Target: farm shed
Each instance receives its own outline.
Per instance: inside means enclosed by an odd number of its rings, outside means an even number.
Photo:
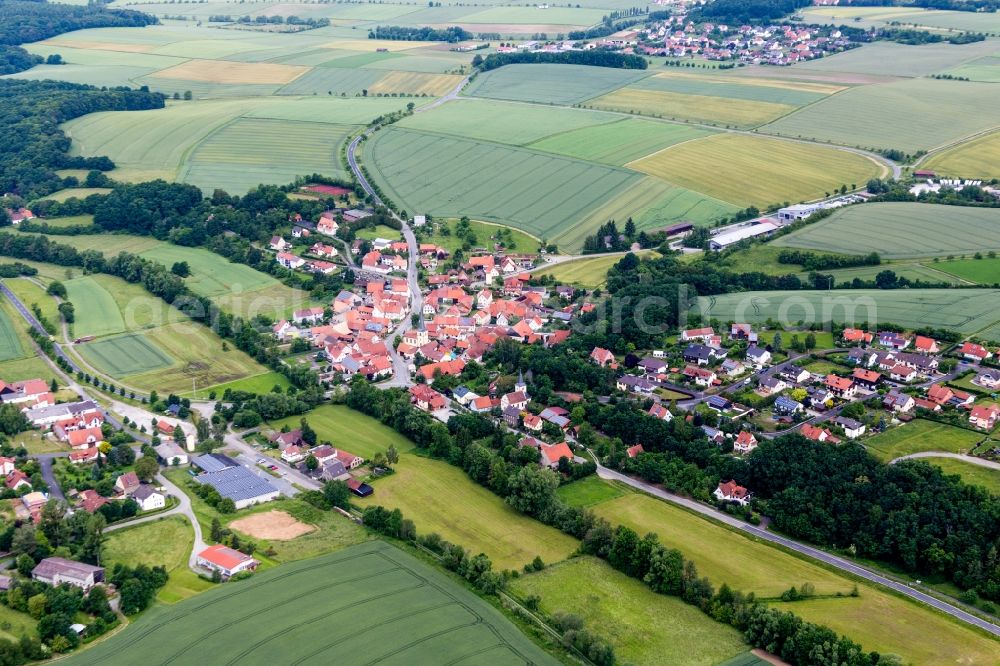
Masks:
[[[237,509],[245,508],[249,506],[274,500],[278,497],[279,491],[265,479],[256,475],[243,467],[237,466],[213,472],[207,472],[194,478],[197,483],[210,485],[216,489],[222,497],[232,499]]]
[[[767,221],[755,224],[732,231],[722,233],[715,236],[710,239],[709,244],[710,249],[718,251],[744,240],[769,235],[775,232],[779,227],[775,222]]]

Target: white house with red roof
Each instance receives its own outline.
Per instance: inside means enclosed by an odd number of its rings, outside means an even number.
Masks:
[[[734,452],[741,454],[745,454],[748,453],[757,447],[758,443],[757,439],[752,433],[745,431],[741,431],[734,442]]]
[[[730,481],[720,482],[713,494],[719,501],[734,502],[741,505],[746,505],[750,500],[750,494],[747,488],[741,486],[731,479]]]
[[[335,219],[329,216],[325,215],[321,216],[316,226],[317,232],[329,236],[334,236],[339,228],[339,226]]]
[[[517,391],[515,392],[507,393],[501,397],[500,406],[502,410],[511,407],[521,410],[526,409],[529,399],[528,395],[522,391]]]
[[[66,433],[66,440],[72,450],[80,450],[90,448],[104,440],[103,432],[101,428],[86,428],[76,430]]]
[[[542,443],[539,448],[541,452],[541,463],[551,468],[556,468],[561,457],[565,457],[572,462],[574,456],[572,451],[566,442],[559,443],[550,445]]]
[[[590,359],[602,367],[609,366],[615,363],[615,358],[613,353],[606,349],[598,347],[595,347],[590,354]]]
[[[84,464],[94,462],[100,457],[100,450],[97,446],[70,452],[69,459],[72,464]]]
[[[654,403],[650,408],[647,413],[655,418],[656,418],[670,422],[674,418],[668,408],[659,403]]]
[[[447,399],[440,393],[426,384],[415,384],[409,388],[411,399],[416,406],[421,410],[429,412],[444,409],[447,405]]]
[[[256,570],[260,563],[250,556],[221,544],[216,544],[201,551],[197,556],[197,564],[205,569],[219,571],[223,578],[227,579],[240,572]]]
[[[916,335],[913,344],[916,351],[927,354],[939,353],[941,351],[937,341],[927,336]]]
[[[959,353],[966,359],[976,361],[982,361],[991,358],[993,354],[981,345],[970,342],[964,342],[959,351]]]
[[[22,208],[10,209],[5,209],[11,221],[11,224],[15,226],[24,221],[34,219],[35,216],[31,210],[26,208],[20,207]]]
[[[636,444],[626,449],[626,455],[630,458],[634,458],[641,454],[645,452],[642,444]]]
[[[707,342],[715,336],[714,328],[710,327],[701,327],[703,328],[690,329],[682,331],[679,337],[680,340],[685,342],[699,340]]]
[[[294,310],[292,318],[296,323],[306,324],[320,322],[324,317],[324,307],[314,307]]]
[[[851,399],[855,396],[856,390],[856,386],[852,378],[848,378],[840,377],[834,374],[827,374],[824,384],[832,393],[838,397],[847,400]]]
[[[300,268],[306,263],[304,259],[288,252],[281,251],[276,254],[276,261],[282,266],[291,270]]]
[[[973,406],[969,416],[969,423],[978,429],[991,430],[996,424],[997,419],[1000,414],[1000,406],[993,404]]]
[[[827,442],[833,444],[841,442],[828,428],[823,428],[807,423],[801,427],[800,432],[804,437],[813,441],[822,442]]]
[[[843,330],[841,337],[844,342],[862,344],[870,344],[874,338],[873,334],[859,329],[847,328]]]

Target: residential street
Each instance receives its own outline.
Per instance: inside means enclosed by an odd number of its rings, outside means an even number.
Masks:
[[[1000,638],[1000,627],[937,598],[924,593],[908,585],[891,580],[880,574],[838,556],[749,524],[735,517],[698,502],[669,493],[662,489],[607,468],[598,463],[598,474],[600,478],[618,481],[659,498],[686,508],[767,541],[777,544],[866,580],[889,588],[914,600],[932,607],[961,621],[984,630]]]

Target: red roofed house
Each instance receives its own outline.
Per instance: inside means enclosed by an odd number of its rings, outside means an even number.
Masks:
[[[205,549],[197,555],[197,564],[207,569],[219,571],[223,578],[229,578],[237,573],[255,570],[260,563],[250,556],[221,544],[216,544]]]
[[[461,373],[465,366],[465,362],[460,359],[433,363],[419,367],[419,371],[426,381],[433,381],[436,374],[443,375],[457,375]]]
[[[561,457],[567,457],[571,462],[573,458],[573,454],[566,441],[552,445],[542,444],[540,447],[542,458],[541,463],[551,468],[556,468]]]
[[[73,450],[88,449],[104,439],[103,432],[100,428],[88,428],[71,431],[65,435],[70,446]]]
[[[671,421],[673,417],[669,410],[661,404],[657,403],[654,403],[647,412],[649,415],[662,420]]]
[[[519,410],[524,410],[527,406],[529,399],[527,395],[522,391],[516,391],[518,392],[507,393],[501,397],[500,405],[501,409],[506,409],[509,407],[514,407]]]
[[[603,367],[615,364],[615,358],[612,352],[606,349],[595,347],[590,354],[590,359],[597,363],[599,366]]]
[[[986,348],[978,344],[969,342],[965,342],[960,349],[959,352],[963,357],[970,360],[981,361],[985,360],[991,357],[993,355]]]
[[[711,327],[702,327],[704,328],[691,329],[683,331],[679,337],[681,341],[704,340],[706,341],[715,335],[714,329]]]
[[[443,395],[426,384],[416,384],[408,389],[414,403],[419,409],[430,412],[445,408],[447,405],[447,401]]]
[[[34,219],[34,215],[32,211],[26,208],[18,208],[16,209],[7,209],[7,212],[10,218],[12,225],[18,225],[22,221]]]
[[[98,494],[95,490],[87,489],[80,492],[76,504],[77,508],[81,508],[88,513],[94,513],[102,506],[108,503],[107,499]]]
[[[741,431],[734,443],[734,451],[743,454],[748,453],[758,446],[758,442],[753,434],[746,431]]]
[[[4,457],[0,456],[0,475],[5,476],[9,474],[16,469],[16,459],[11,457]]]
[[[175,425],[164,420],[159,420],[157,423],[157,429],[161,439],[168,439],[172,441],[175,427]]]
[[[837,396],[843,399],[852,399],[856,392],[856,387],[854,381],[850,378],[845,378],[832,374],[828,374],[825,381],[825,386]]]
[[[523,424],[526,429],[536,432],[543,430],[543,421],[539,416],[531,414],[525,414],[523,417]]]
[[[469,408],[472,412],[480,413],[489,411],[500,404],[499,402],[494,400],[487,396],[481,396],[473,400]]]
[[[360,466],[364,463],[364,458],[355,455],[337,448],[336,455],[337,460],[343,464],[346,469],[352,470]]]
[[[993,404],[987,405],[977,405],[973,407],[970,413],[969,420],[970,424],[977,428],[988,430],[993,428],[1000,413],[1000,406]]]
[[[115,487],[121,494],[130,495],[139,487],[140,481],[135,472],[130,471],[119,476],[115,483]]]
[[[643,447],[640,443],[635,445],[627,448],[626,453],[629,458],[635,458],[640,454],[645,452]]]
[[[860,368],[854,369],[852,377],[856,383],[869,389],[875,389],[880,382],[882,377],[880,373],[873,371]]]
[[[873,334],[858,329],[848,328],[842,332],[842,339],[846,342],[870,344],[873,339]]]
[[[746,488],[735,483],[735,481],[730,480],[719,484],[713,494],[718,500],[737,503],[741,505],[745,505],[749,502],[750,494]]]
[[[909,382],[914,380],[917,378],[917,374],[916,370],[908,366],[901,364],[897,364],[888,370],[889,375],[891,380],[899,382]]]
[[[932,353],[938,353],[940,350],[938,343],[930,337],[917,335],[914,341],[914,348],[919,352],[931,354]]]
[[[70,462],[73,464],[84,464],[96,461],[100,455],[100,451],[98,447],[94,447],[81,450],[72,451],[69,456]]]
[[[6,475],[5,482],[6,487],[12,490],[16,491],[23,486],[32,487],[28,477],[22,470],[13,469]]]
[[[835,445],[841,441],[828,429],[822,428],[806,423],[801,428],[800,433],[808,439],[819,442],[828,442]]]

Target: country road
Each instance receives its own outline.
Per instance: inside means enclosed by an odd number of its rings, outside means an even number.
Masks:
[[[890,464],[905,460],[928,458],[945,458],[959,460],[966,463],[979,466],[993,470],[1000,471],[1000,463],[993,461],[973,456],[949,452],[925,451],[902,456],[891,461]]]
[[[620,482],[659,498],[688,509],[764,540],[784,547],[845,572],[871,582],[891,589],[915,601],[932,607],[960,621],[983,630],[1000,638],[1000,626],[965,611],[959,607],[922,592],[910,586],[890,579],[874,571],[843,558],[755,526],[701,503],[669,493],[660,488],[607,468],[598,463],[598,477]],[[593,459],[598,460],[591,451]]]

